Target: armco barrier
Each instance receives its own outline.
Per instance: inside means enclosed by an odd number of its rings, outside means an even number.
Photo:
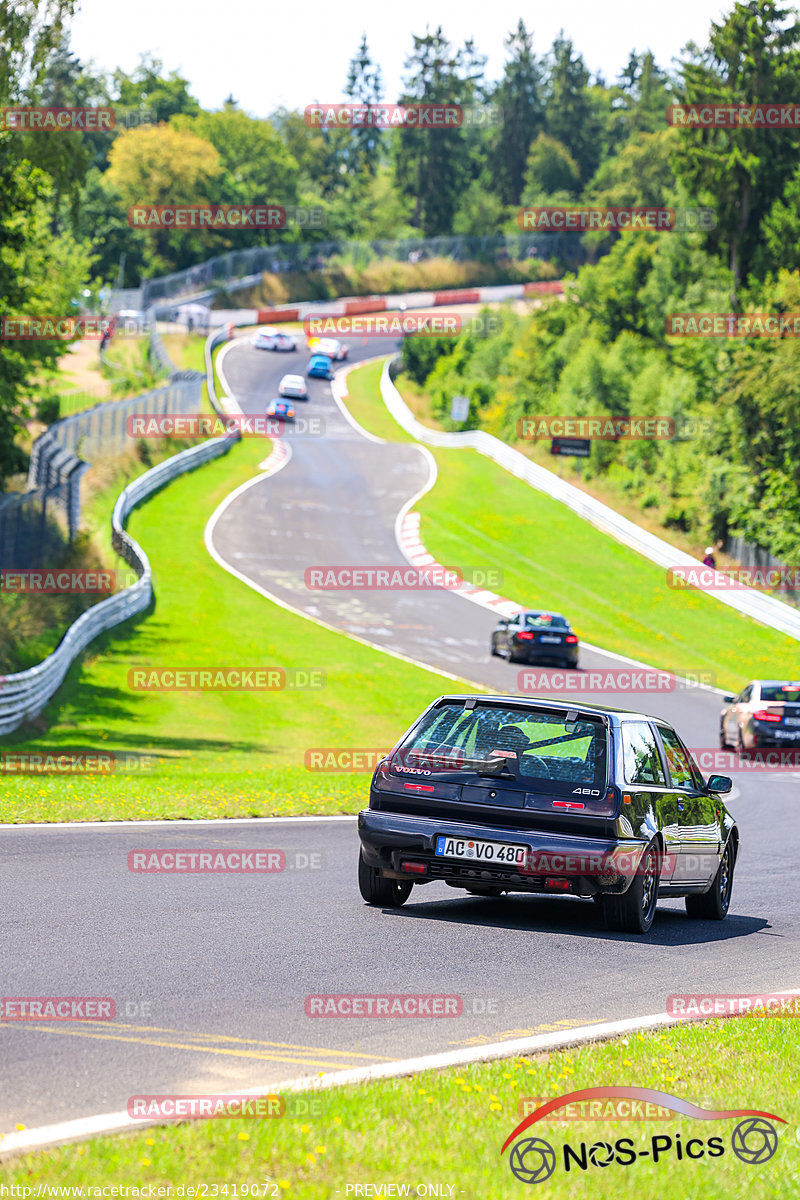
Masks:
[[[135,479],[118,497],[112,516],[112,538],[114,549],[139,575],[137,583],[91,607],[72,624],[54,652],[33,668],[0,679],[0,736],[11,732],[41,712],[60,686],[69,668],[83,650],[102,633],[147,609],[153,594],[150,563],[145,552],[123,527],[127,516],[138,503],[178,476],[226,453],[238,439],[237,435],[212,439],[178,453]],[[208,371],[208,389],[212,404],[217,411],[223,412],[215,394],[211,357],[212,347],[227,337],[223,329],[206,340],[206,360]],[[192,386],[193,395],[197,390],[195,381],[203,378],[200,372],[185,372],[182,386]]]
[[[434,446],[474,449],[538,490],[561,502],[596,527],[663,568],[681,565],[703,567],[698,560],[643,529],[605,505],[494,437],[482,431],[446,432],[431,429],[423,425],[413,416],[390,377],[388,360],[381,377],[381,394],[388,410],[401,427],[419,441]],[[800,640],[800,612],[772,597],[748,588],[712,593],[720,602],[796,640]]]

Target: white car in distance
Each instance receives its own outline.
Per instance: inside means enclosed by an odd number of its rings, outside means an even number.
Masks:
[[[274,327],[266,326],[256,332],[250,341],[254,348],[275,351],[291,352],[297,350],[297,341],[293,336]]]
[[[308,395],[306,383],[303,376],[292,374],[287,374],[282,377],[280,382],[278,391],[280,396],[306,400],[308,399]]]

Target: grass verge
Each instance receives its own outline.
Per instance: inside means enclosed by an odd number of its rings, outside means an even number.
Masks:
[[[32,737],[30,727],[3,740],[4,752],[42,754],[86,750],[112,752],[124,758],[127,769],[96,775],[15,775],[10,787],[7,775],[0,799],[0,819],[11,822],[235,816],[354,812],[364,804],[370,773],[324,773],[305,769],[305,750],[316,748],[387,749],[423,706],[453,685],[440,675],[392,658],[276,607],[222,570],[208,555],[203,539],[206,522],[219,503],[238,485],[254,476],[266,452],[263,442],[245,439],[223,458],[175,481],[132,514],[127,527],[148,553],[153,568],[156,602],[145,619],[118,627],[94,642],[80,664],[74,665]],[[303,669],[324,673],[324,686],[311,690],[220,692],[140,691],[128,686],[131,669],[210,669],[237,668]],[[104,522],[118,489],[116,485],[96,509]]]
[[[576,1197],[713,1197],[717,1200],[758,1200],[795,1195],[800,1183],[800,1138],[794,1117],[796,1106],[795,1056],[800,1050],[798,1021],[769,1017],[695,1023],[547,1055],[505,1060],[326,1091],[305,1102],[316,1105],[311,1114],[289,1093],[283,1118],[258,1120],[219,1119],[102,1138],[10,1161],[0,1172],[7,1184],[53,1183],[87,1187],[98,1184],[171,1186],[173,1196],[204,1183],[209,1190],[193,1194],[240,1196],[245,1183],[251,1195],[321,1198],[382,1194],[374,1187],[392,1183],[409,1189],[392,1194],[481,1197],[520,1197],[526,1188],[509,1170],[510,1148],[501,1158],[500,1147],[522,1118],[522,1098],[551,1098],[589,1087],[617,1085],[656,1089],[709,1109],[758,1109],[783,1117],[788,1124],[772,1123],[778,1134],[777,1150],[767,1162],[755,1165],[738,1159],[731,1148],[735,1119],[693,1119],[670,1114],[663,1120],[554,1120],[555,1112],[521,1136],[546,1139],[555,1152],[555,1169],[545,1185],[547,1196],[557,1200]],[[638,1159],[632,1164],[592,1165],[587,1152],[595,1143],[613,1143],[630,1137]],[[588,1166],[564,1168],[565,1143],[580,1157],[583,1142]],[[685,1149],[691,1139],[701,1139],[702,1156],[691,1160]],[[723,1153],[709,1156],[711,1137],[719,1138]],[[658,1161],[653,1161],[653,1137],[672,1139],[658,1144]],[[603,1163],[609,1152],[601,1147],[597,1155]],[[435,1182],[443,1191],[425,1191]]]
[[[463,570],[467,578],[473,578],[477,569],[503,581],[492,589],[522,603],[566,613],[584,640],[678,674],[700,672],[716,686],[738,690],[751,678],[794,678],[797,674],[799,643],[724,606],[712,596],[692,590],[669,589],[664,570],[588,524],[562,504],[530,487],[473,450],[431,448],[439,469],[436,485],[416,506],[422,515],[421,537],[428,550],[441,563]],[[367,430],[390,441],[411,440],[388,413],[379,395],[380,364],[370,364],[348,374],[349,410]]]

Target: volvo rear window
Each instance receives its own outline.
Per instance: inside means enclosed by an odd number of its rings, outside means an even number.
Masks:
[[[578,785],[602,789],[606,783],[607,746],[606,727],[601,720],[578,715],[578,719],[568,724],[565,713],[530,711],[505,706],[476,704],[474,708],[465,708],[463,702],[439,706],[428,713],[393,756],[392,766],[406,773],[427,772],[433,773],[456,772],[462,777],[473,775],[497,777],[531,786],[533,780],[539,786],[557,790]]]

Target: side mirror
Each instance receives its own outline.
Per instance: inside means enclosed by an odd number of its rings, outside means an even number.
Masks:
[[[731,778],[723,775],[715,774],[710,775],[706,785],[708,791],[720,794],[727,794],[732,790],[733,784]]]
[[[498,628],[507,628],[509,623],[508,619],[504,618],[500,618],[498,621]]]
[[[723,702],[727,704],[735,702],[736,696],[729,694],[725,694],[723,697]]]

